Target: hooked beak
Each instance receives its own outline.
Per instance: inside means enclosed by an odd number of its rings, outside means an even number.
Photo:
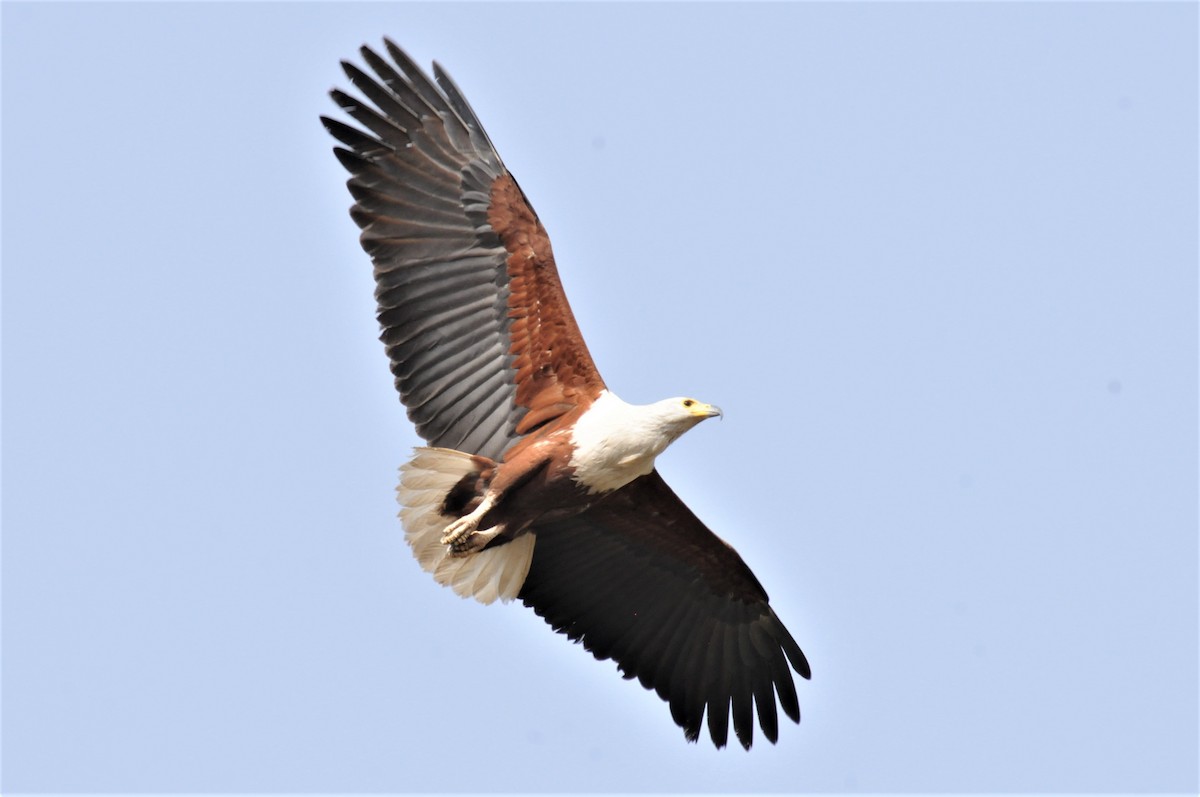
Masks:
[[[723,412],[719,407],[691,399],[685,399],[683,403],[689,414],[698,422],[714,416],[723,417]]]

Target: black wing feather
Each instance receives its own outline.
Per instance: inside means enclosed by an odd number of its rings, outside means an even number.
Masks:
[[[612,658],[626,678],[634,678],[668,702],[674,719],[689,740],[697,739],[706,716],[711,739],[719,747],[727,742],[731,712],[736,738],[747,749],[753,743],[754,703],[764,737],[774,743],[778,736],[775,696],[789,718],[800,721],[792,670],[807,678],[811,675],[802,651],[770,607],[766,593],[737,554],[703,525],[654,472],[599,500],[588,510],[569,518],[534,524],[537,539],[532,564],[519,597],[558,631],[579,642],[599,659]]]

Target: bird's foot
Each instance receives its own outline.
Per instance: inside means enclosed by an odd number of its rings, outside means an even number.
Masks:
[[[484,532],[477,532],[479,523],[494,504],[494,499],[486,495],[482,502],[470,513],[453,521],[446,527],[440,540],[442,544],[447,545],[452,555],[465,555],[481,548],[498,533],[498,527]]]
[[[440,542],[453,548],[461,542],[464,538],[468,537],[476,531],[480,517],[475,512],[455,520],[446,527]]]
[[[484,531],[477,531],[476,524],[464,524],[460,525],[463,518],[447,527],[446,532],[441,541],[448,546],[448,551],[451,556],[462,557],[481,550],[502,531],[502,526],[498,525]]]

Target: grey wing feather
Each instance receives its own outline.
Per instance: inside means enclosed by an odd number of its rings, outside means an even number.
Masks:
[[[334,150],[351,175],[348,185],[355,202],[350,214],[362,230],[361,243],[374,262],[378,316],[397,389],[419,434],[429,443],[498,458],[517,436],[514,430],[525,410],[517,405],[509,331],[507,251],[487,222],[491,185],[506,170],[469,105],[442,69],[434,67],[440,91],[397,45],[384,40],[391,62],[365,46],[360,52],[375,77],[350,63],[342,63],[345,73],[364,100],[334,89],[330,96],[360,127],[322,117],[327,130],[345,146]]]

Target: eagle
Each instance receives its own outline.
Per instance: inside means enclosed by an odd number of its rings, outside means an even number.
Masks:
[[[654,459],[682,434],[722,410],[696,399],[678,396],[646,405],[628,404],[607,387],[589,353],[562,287],[546,231],[459,89],[436,62],[432,81],[401,48],[385,38],[386,58],[365,45],[359,51],[373,76],[346,60],[341,67],[362,98],[334,89],[330,97],[358,126],[322,116],[323,125],[339,143],[333,152],[346,170],[360,242],[373,263],[381,335],[402,403],[425,445],[402,467],[397,494],[405,537],[421,567],[456,594],[483,602],[520,600],[559,632],[661,696],[688,741],[697,741],[705,720],[716,748],[727,744],[730,716],[738,742],[750,749],[757,717],[763,736],[774,744],[778,737],[777,705],[796,724],[801,716],[792,671],[810,679],[807,658],[768,603],[768,594],[735,550],[706,527],[658,474]]]

